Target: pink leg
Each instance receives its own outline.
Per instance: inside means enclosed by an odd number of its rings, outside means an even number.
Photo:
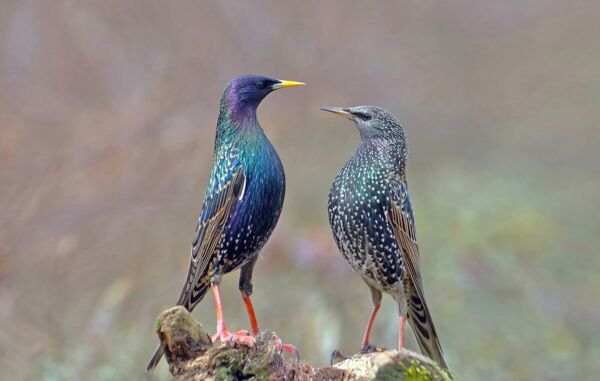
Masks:
[[[258,335],[259,331],[259,327],[250,297],[244,293],[242,293],[242,298],[244,302],[250,321],[253,336],[254,335]]]
[[[212,285],[211,288],[214,296],[216,309],[217,321],[217,332],[212,338],[213,343],[219,340],[223,342],[232,341],[240,343],[248,346],[253,347],[255,343],[254,337],[250,336],[247,331],[243,331],[232,333],[228,331],[225,325],[222,308],[222,304],[220,291],[220,287],[217,285]]]
[[[244,302],[249,317],[253,335],[255,336],[259,334],[259,327],[250,297],[242,292],[242,298]],[[299,355],[297,350],[294,345],[288,344],[283,344],[279,338],[277,338],[277,349],[291,354],[298,359]]]
[[[404,347],[405,331],[406,319],[407,319],[405,315],[401,315],[403,316],[400,316],[399,333],[399,349],[403,349]]]
[[[361,352],[363,352],[367,350],[370,344],[369,342],[370,338],[371,330],[380,307],[380,304],[374,306],[372,311],[366,328],[363,337],[361,345]]]
[[[277,340],[276,350],[277,349],[281,351],[286,352],[292,355],[299,361],[299,353],[297,349],[294,345],[290,344],[283,344],[281,340],[277,337],[274,338]]]

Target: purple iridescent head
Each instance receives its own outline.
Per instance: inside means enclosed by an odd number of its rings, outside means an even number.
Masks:
[[[275,90],[280,88],[304,85],[304,83],[299,82],[275,79],[267,77],[255,75],[242,75],[233,79],[226,87],[223,94],[222,103],[234,117],[242,117],[252,115],[260,103],[266,95]]]

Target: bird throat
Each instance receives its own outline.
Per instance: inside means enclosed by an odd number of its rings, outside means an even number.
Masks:
[[[223,97],[220,107],[220,111],[217,123],[217,141],[224,142],[234,140],[240,137],[251,135],[262,131],[257,119],[256,111],[256,107],[240,102],[233,101],[228,97]]]

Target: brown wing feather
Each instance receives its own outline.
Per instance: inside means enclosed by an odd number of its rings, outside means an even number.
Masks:
[[[214,254],[224,230],[237,203],[243,198],[246,185],[246,177],[240,165],[229,181],[225,183],[218,193],[205,205],[209,208],[207,212],[209,217],[198,223],[195,232],[195,238],[192,245],[190,262],[186,281],[177,304],[183,306],[191,311],[196,303],[200,301],[208,289],[208,284],[196,286],[208,265],[214,258]],[[146,374],[156,367],[163,355],[163,348],[159,345],[155,351],[146,369]]]
[[[410,201],[406,185],[400,178],[392,180],[393,192],[386,214],[402,253],[404,265],[408,276],[409,286],[407,294],[409,295],[408,305],[409,309],[408,316],[419,345],[422,351],[442,366],[447,368],[438,336],[425,299],[420,268],[420,256]]]
[[[202,222],[198,223],[195,233],[195,238],[192,245],[191,252],[190,266],[188,272],[187,283],[181,293],[178,304],[185,305],[190,298],[196,284],[212,259],[220,241],[223,231],[227,224],[234,208],[238,201],[241,200],[244,194],[246,183],[246,177],[241,165],[229,181],[222,188],[222,189],[212,201],[212,205],[215,211],[211,217]]]

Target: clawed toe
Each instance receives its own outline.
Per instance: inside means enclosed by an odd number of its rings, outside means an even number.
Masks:
[[[366,346],[361,347],[360,353],[362,354],[366,354],[370,353],[375,352],[377,351],[377,347],[375,345],[371,344],[364,345]]]
[[[243,329],[238,331],[232,334],[235,336],[252,336],[248,330],[245,330]]]
[[[214,344],[218,339],[222,342],[228,342],[239,343],[243,345],[247,346],[251,348],[255,346],[255,338],[249,334],[249,332],[245,330],[241,330],[234,333],[229,332],[227,329],[222,329],[212,336],[211,340]]]
[[[339,361],[343,361],[349,359],[350,357],[343,354],[343,353],[336,349],[332,353],[330,359],[330,365],[333,365],[336,360]],[[367,354],[369,353],[381,351],[381,349],[372,344],[367,344],[362,346],[359,352],[361,354]]]
[[[275,336],[275,339],[277,343],[276,345],[276,349],[282,352],[286,352],[295,357],[298,362],[300,358],[298,350],[297,349],[294,345],[290,344],[283,344],[280,338],[279,338]]]
[[[343,361],[348,359],[349,357],[345,355],[338,350],[336,348],[331,354],[330,360],[330,364],[331,366],[333,365],[335,360],[339,361]]]
[[[246,346],[252,348],[256,345],[256,338],[246,330],[241,330],[234,333],[229,332],[226,328],[222,328],[210,338],[214,344],[218,341],[232,343],[238,343]],[[296,347],[291,344],[283,344],[280,338],[276,336],[273,338],[276,342],[276,349],[282,352],[286,352],[295,357],[298,362],[299,360],[299,353]]]

